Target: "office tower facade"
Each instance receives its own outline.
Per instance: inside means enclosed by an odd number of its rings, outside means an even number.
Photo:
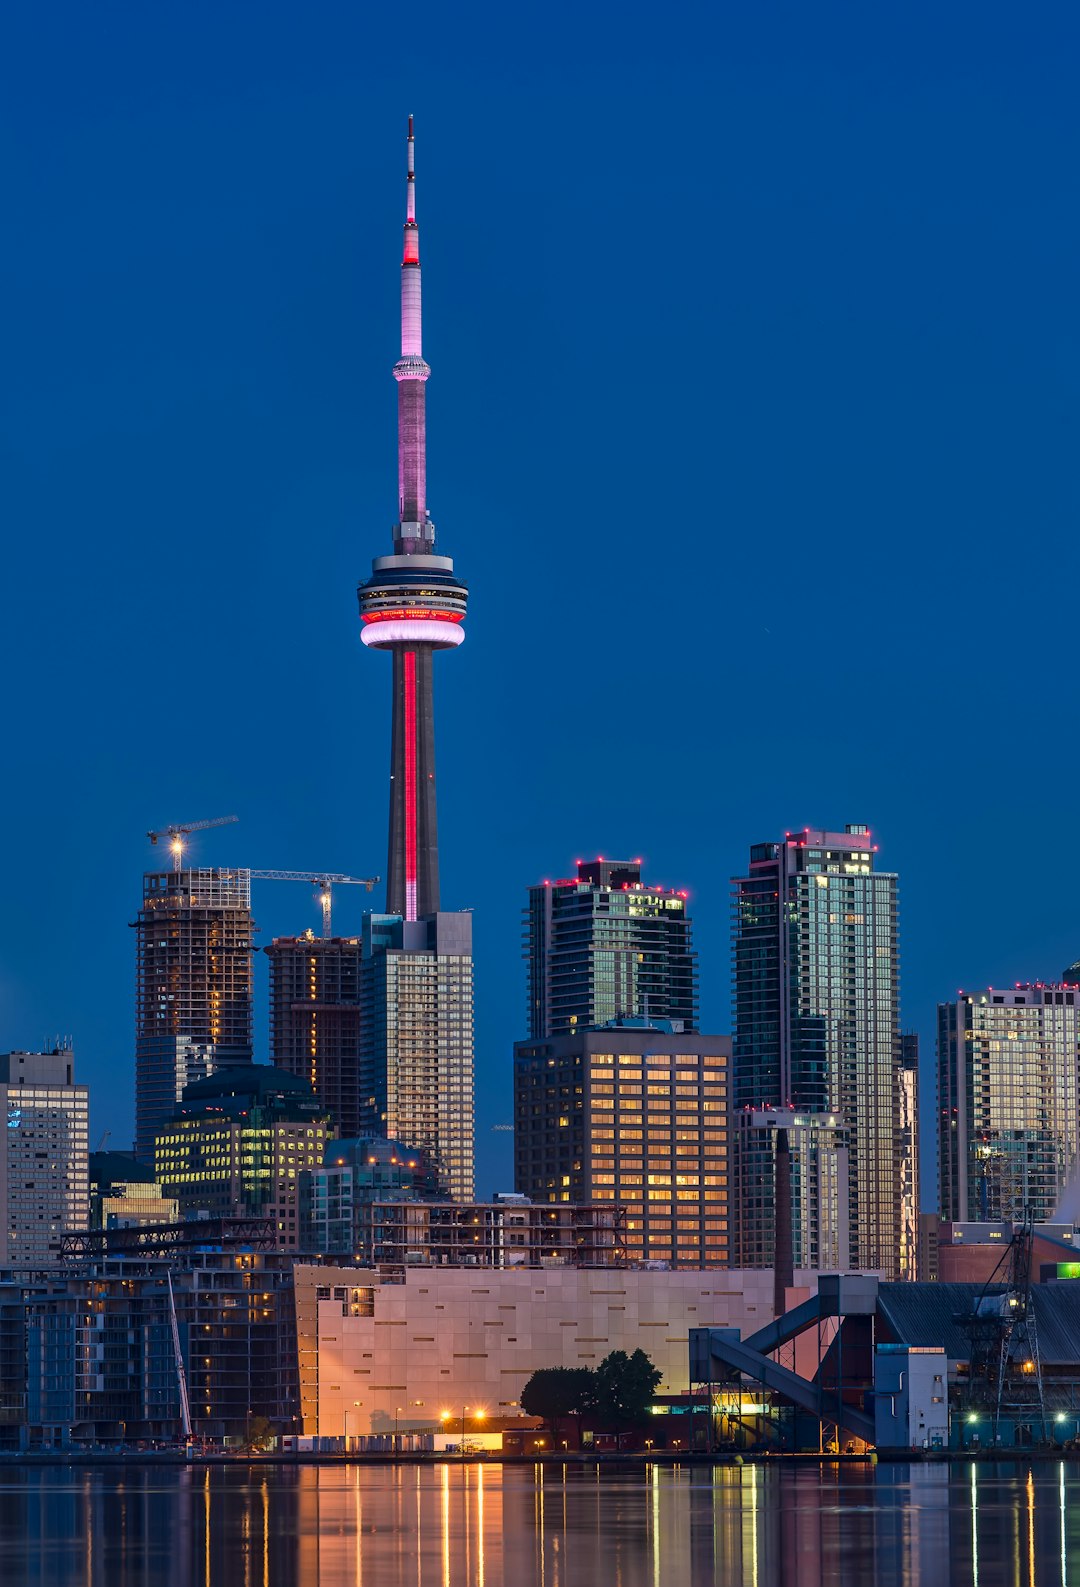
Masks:
[[[270,961],[270,1052],[273,1065],[309,1083],[329,1112],[334,1131],[344,1139],[356,1138],[360,1130],[360,996],[362,952],[361,938],[316,938],[310,931],[300,938],[277,938],[264,950]]]
[[[697,968],[685,893],[641,883],[641,861],[600,861],[577,862],[577,877],[531,886],[525,916],[525,956],[527,963],[529,1035],[534,1038],[553,1037],[623,1019],[669,1021],[678,1031],[697,1029]]]
[[[1080,1151],[1080,987],[1066,983],[1025,985],[963,994],[938,1008],[939,1156],[941,1218],[949,1222],[1021,1221],[1029,1210],[1036,1224],[1053,1222],[1058,1201],[1077,1168]]]
[[[441,912],[413,922],[398,916],[368,914],[364,919],[361,998],[360,1133],[404,1141],[429,1153],[439,1164],[454,1200],[471,1201],[474,1193],[474,1058],[471,914]]]
[[[200,1212],[215,1217],[256,1217],[273,1219],[279,1250],[299,1250],[301,1232],[300,1175],[322,1163],[327,1136],[327,1113],[307,1083],[264,1064],[229,1068],[188,1086],[170,1121],[157,1132],[154,1173],[165,1195],[175,1198],[184,1214]]]
[[[734,880],[734,1033],[731,1098],[740,1122],[734,1143],[738,1219],[733,1265],[772,1266],[776,1258],[776,1138],[783,1132],[790,1147],[792,1260],[795,1266],[876,1269],[889,1278],[914,1276],[914,1255],[901,1255],[900,1116],[902,1049],[899,1023],[898,877],[876,870],[876,848],[866,827],[852,825],[840,833],[808,829],[751,848],[747,874]]]
[[[617,1209],[627,1258],[692,1268],[726,1266],[730,1255],[728,1139],[730,1039],[617,1023],[607,1028],[517,1043],[514,1051],[515,1188],[536,1203],[610,1204]]]
[[[48,1053],[12,1052],[0,1055],[0,1110],[6,1127],[0,1134],[0,1267],[23,1269],[51,1266],[60,1260],[63,1234],[86,1229],[89,1215],[88,1152],[88,1089],[74,1082],[74,1060],[71,1048],[63,1045]]]
[[[407,147],[407,210],[401,278],[401,356],[393,371],[398,390],[398,519],[393,532],[393,554],[374,559],[372,577],[358,588],[363,644],[390,652],[393,666],[391,780],[386,912],[410,922],[439,912],[440,902],[436,801],[433,660],[435,651],[456,647],[463,639],[467,592],[448,557],[434,554],[435,530],[426,503],[426,384],[431,371],[423,357],[421,327],[421,273],[415,205],[413,124],[410,116]]]
[[[142,907],[134,924],[136,935],[136,1156],[152,1163],[157,1130],[169,1120],[187,1085],[226,1066],[252,1062],[253,924],[250,905],[250,872],[209,868],[144,874]]]

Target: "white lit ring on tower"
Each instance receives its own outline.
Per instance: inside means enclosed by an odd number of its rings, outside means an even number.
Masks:
[[[450,648],[461,644],[465,636],[460,618],[422,618],[412,615],[384,613],[364,617],[361,638],[365,646],[376,648],[390,647],[396,644],[427,644],[435,648]]]

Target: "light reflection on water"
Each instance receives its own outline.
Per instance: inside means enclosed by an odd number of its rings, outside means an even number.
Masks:
[[[3,1582],[50,1587],[378,1587],[679,1587],[701,1583],[827,1587],[872,1583],[893,1587],[1047,1587],[1080,1587],[1080,1463],[982,1465],[663,1467],[336,1466],[63,1468],[20,1465],[0,1468],[0,1567]]]

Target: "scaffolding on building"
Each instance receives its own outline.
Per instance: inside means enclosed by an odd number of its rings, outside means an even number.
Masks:
[[[420,1266],[474,1266],[491,1268],[563,1266],[612,1268],[625,1265],[625,1213],[616,1207],[587,1204],[550,1206],[516,1201],[468,1204],[445,1202],[371,1202],[365,1209],[364,1255],[375,1267],[392,1271]]]

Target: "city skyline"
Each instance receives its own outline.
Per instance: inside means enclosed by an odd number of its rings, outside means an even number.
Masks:
[[[644,56],[587,85],[609,138],[602,193],[527,67],[512,93],[455,55],[470,92],[426,94],[444,63],[370,94],[301,51],[288,106],[207,78],[182,47],[157,107],[123,95],[114,121],[61,60],[39,113],[10,96],[39,137],[56,230],[16,175],[13,217],[26,246],[5,268],[25,319],[14,331],[8,401],[17,602],[6,635],[19,664],[46,644],[44,664],[12,705],[5,809],[17,833],[4,934],[6,1044],[31,1048],[53,1029],[73,1034],[97,1130],[124,1139],[125,1113],[105,1084],[130,1049],[130,920],[150,823],[237,807],[238,831],[197,839],[193,865],[324,864],[363,874],[383,869],[386,673],[359,658],[350,593],[384,506],[390,424],[384,375],[396,290],[382,241],[398,221],[398,127],[409,108],[422,108],[440,379],[429,417],[441,508],[478,596],[476,624],[442,692],[443,811],[446,897],[477,912],[479,1142],[509,1116],[509,1048],[523,1034],[516,932],[519,891],[572,853],[647,852],[650,876],[690,891],[701,970],[701,1028],[727,1031],[727,880],[758,833],[857,814],[869,820],[904,884],[903,1020],[922,1034],[924,1081],[932,1069],[934,1007],[956,987],[1053,977],[1078,951],[1065,880],[1039,863],[1027,834],[1066,827],[1071,766],[1037,786],[1013,763],[976,791],[955,740],[966,716],[1018,710],[1071,676],[1062,598],[1075,549],[1057,543],[1076,501],[1067,470],[1076,224],[1059,202],[1073,156],[1039,109],[1050,43],[1011,49],[995,24],[973,41],[944,22],[940,48],[964,69],[964,131],[953,123],[953,94],[904,47],[839,105],[813,72],[842,41],[794,32],[780,71],[747,25],[696,65],[655,62],[648,130],[628,99],[646,71]],[[707,491],[716,495],[726,627],[650,607],[646,572],[664,551],[685,447],[705,459]],[[828,754],[807,737],[796,765],[762,702],[802,680],[812,607],[764,609],[751,593],[768,568],[814,569],[813,544],[832,568],[856,552],[813,630],[817,667],[840,691]],[[1000,594],[1001,568],[1018,528],[1045,536],[1056,576],[1035,607]],[[956,590],[1007,614],[1008,643],[976,654],[954,619]],[[684,304],[678,226],[688,213],[716,269],[715,290]],[[491,123],[513,125],[514,203],[489,204]],[[260,944],[315,923],[305,897],[259,899]],[[582,225],[632,243],[611,251],[603,293],[581,291]],[[692,414],[667,396],[671,363],[689,352],[709,373],[709,394]],[[271,22],[254,72],[281,69],[287,53]],[[621,543],[615,559],[593,503],[601,454],[606,511]],[[210,713],[212,756],[182,741],[186,725]],[[265,972],[260,959],[256,1055],[267,1058]],[[70,975],[55,976],[56,942],[82,942]],[[341,930],[358,930],[359,901],[340,899]],[[240,706],[222,700],[222,677],[243,680]],[[94,892],[95,934],[80,934],[85,895]],[[510,1182],[506,1165],[480,1174],[479,1189]],[[68,268],[67,228],[81,240],[80,269]],[[592,369],[617,371],[598,404]],[[1006,83],[1013,117],[1006,132],[996,115]],[[143,667],[139,642],[169,633]],[[684,171],[688,134],[703,158]]]

